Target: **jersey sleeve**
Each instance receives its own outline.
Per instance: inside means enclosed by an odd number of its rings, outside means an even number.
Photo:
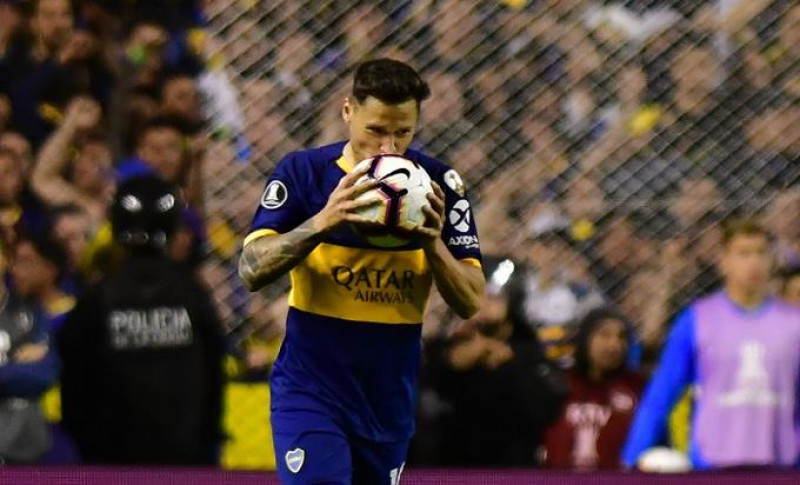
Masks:
[[[269,234],[289,232],[303,222],[309,217],[303,195],[303,182],[298,175],[300,162],[295,154],[290,154],[280,162],[268,179],[259,201],[249,232],[244,241],[245,245],[258,237]]]
[[[459,174],[454,169],[448,169],[439,177],[435,179],[445,193],[445,219],[442,234],[443,242],[456,259],[468,262],[480,268],[481,262],[481,255],[478,234],[471,205],[468,198],[465,186]]]

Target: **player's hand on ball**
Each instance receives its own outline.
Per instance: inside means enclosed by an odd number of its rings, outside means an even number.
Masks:
[[[429,242],[433,242],[440,237],[443,228],[445,215],[445,203],[444,201],[445,195],[438,183],[432,182],[433,192],[427,194],[428,201],[430,202],[430,206],[423,207],[422,210],[425,216],[425,221],[422,225],[418,226],[415,230],[423,239]]]
[[[320,232],[327,232],[347,223],[352,223],[358,225],[374,225],[373,221],[356,213],[357,210],[380,202],[379,197],[355,200],[361,195],[375,188],[380,183],[376,180],[367,180],[359,184],[355,184],[369,169],[368,165],[355,170],[341,178],[337,186],[330,195],[327,204],[314,218],[314,227]]]

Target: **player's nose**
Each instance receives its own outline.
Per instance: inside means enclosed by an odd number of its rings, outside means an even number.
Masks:
[[[397,153],[397,145],[396,141],[394,137],[388,137],[382,140],[380,150],[381,148],[381,154],[393,154]]]

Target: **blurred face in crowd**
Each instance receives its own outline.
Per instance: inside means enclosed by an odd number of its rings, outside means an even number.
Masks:
[[[476,2],[465,2],[461,0],[445,0],[438,9],[435,19],[431,24],[436,35],[436,44],[437,54],[447,59],[459,59],[464,57],[469,51],[475,47],[478,37],[474,34],[479,31],[480,21],[476,7]]]
[[[85,192],[93,194],[98,194],[103,192],[110,180],[112,165],[112,153],[110,147],[105,143],[97,141],[92,141],[84,144],[79,153],[72,163],[71,170],[72,181],[77,188]]]
[[[357,60],[369,52],[372,47],[378,44],[386,37],[387,30],[386,15],[376,6],[368,4],[350,11],[349,15],[345,19],[343,23],[342,30],[346,38],[347,45],[353,60]]]
[[[69,0],[37,0],[35,12],[31,20],[31,26],[37,38],[41,39],[49,49],[54,50],[66,44],[67,39],[71,33],[73,26],[73,14],[70,2]]]
[[[23,186],[23,174],[21,161],[15,154],[8,152],[0,152],[0,207],[14,205],[17,201]]]
[[[794,275],[785,280],[783,288],[782,295],[783,299],[788,302],[796,305],[800,305],[800,275]]]
[[[552,89],[545,89],[538,92],[531,101],[528,108],[528,118],[537,120],[545,124],[553,126],[562,121],[561,100],[558,94]]]
[[[725,278],[726,285],[748,292],[755,292],[762,291],[768,285],[773,261],[769,240],[764,234],[739,234],[733,236],[724,249],[720,262],[721,272]]]
[[[709,101],[717,86],[720,67],[718,59],[710,48],[693,46],[680,51],[673,60],[671,74],[676,86],[676,98],[677,106],[685,111],[705,110],[704,101]]]
[[[625,285],[619,303],[621,311],[635,322],[642,321],[647,317],[648,309],[652,301],[660,299],[659,292],[664,286],[664,280],[662,275],[658,270],[652,269],[640,269],[632,273]]]
[[[428,80],[430,89],[432,94],[431,98],[427,101],[425,109],[422,114],[423,124],[424,128],[445,126],[457,121],[463,117],[465,110],[465,101],[462,89],[456,76],[452,74],[444,72],[438,72],[431,75]]]
[[[703,216],[711,212],[719,205],[721,198],[720,192],[716,184],[712,179],[706,177],[704,178],[684,180],[681,184],[680,193],[669,208],[670,213],[678,220],[683,227],[691,226]]]
[[[504,87],[506,79],[498,72],[491,70],[484,70],[478,73],[474,82],[474,87],[478,94],[479,101],[483,107],[484,114],[491,117],[501,117],[506,115],[506,105],[508,101],[508,94]]]
[[[183,137],[179,131],[170,127],[149,128],[142,136],[137,149],[137,156],[154,168],[154,169],[162,179],[171,182],[176,182],[181,173],[183,161]]]
[[[615,270],[639,270],[643,266],[652,262],[657,252],[655,244],[650,240],[640,237],[635,233],[635,229],[630,221],[624,217],[620,217],[610,222],[601,235],[599,248],[601,258],[604,264]]]
[[[561,267],[566,265],[570,252],[568,247],[561,237],[554,234],[547,234],[530,240],[528,254],[528,260],[537,270],[550,276]]]
[[[606,319],[597,324],[589,338],[588,343],[588,358],[590,369],[596,372],[600,375],[605,375],[613,372],[619,369],[624,363],[628,348],[628,345],[625,325],[621,321],[614,319]]]
[[[91,221],[88,214],[83,211],[79,212],[60,214],[53,227],[53,235],[63,246],[66,250],[69,259],[70,269],[77,270],[80,266],[82,256],[89,241],[91,230]]]
[[[781,19],[779,34],[782,47],[787,50],[794,59],[800,58],[800,6],[795,6],[789,9]]]
[[[349,140],[357,162],[380,154],[397,153],[402,154],[407,150],[413,139],[419,114],[419,109],[417,103],[413,98],[398,104],[387,104],[371,96],[367,96],[362,103],[352,97],[346,99],[342,111],[342,115],[349,129]]]
[[[180,76],[169,80],[165,84],[162,90],[162,111],[169,115],[174,115],[186,120],[193,121],[199,120],[200,116],[200,102],[196,84],[194,79],[188,76]]]
[[[261,116],[246,128],[246,135],[258,153],[268,155],[265,157],[260,157],[257,161],[257,168],[265,172],[271,171],[271,166],[266,164],[274,162],[275,157],[280,157],[279,153],[284,153],[298,149],[296,142],[292,139],[285,127],[285,119],[281,116],[275,113],[269,113]]]
[[[47,289],[56,284],[58,273],[58,267],[37,253],[32,243],[28,241],[23,240],[18,243],[15,251],[14,258],[11,268],[15,289],[20,296],[35,298]]]
[[[481,174],[488,168],[489,156],[485,147],[480,141],[473,139],[459,145],[452,155],[450,161],[453,167],[466,182],[468,186],[473,186],[479,179]]]
[[[779,239],[787,241],[792,241],[800,239],[800,187],[782,191],[773,199],[765,215],[764,220],[765,225],[769,228],[770,232]]]
[[[635,65],[630,65],[620,70],[617,74],[617,97],[622,105],[631,107],[636,106],[643,102],[647,85],[647,80],[645,72],[641,66]]]
[[[789,156],[800,157],[800,136],[785,136],[785,134],[794,133],[800,121],[800,108],[789,106],[784,106],[779,108],[769,109],[757,116],[750,119],[746,126],[746,135],[750,146],[756,149],[774,153],[782,153]]]
[[[312,36],[306,32],[301,30],[293,33],[281,41],[277,46],[275,63],[276,67],[279,71],[296,74],[311,65],[315,50],[314,42]]]
[[[263,42],[267,32],[256,21],[247,16],[241,16],[231,24],[224,43],[225,57],[231,60],[232,67],[239,72],[255,71],[263,64],[263,60],[269,56],[272,45],[268,42]],[[277,5],[284,5],[293,4],[293,2],[282,2]]]
[[[19,157],[23,164],[23,172],[28,173],[31,169],[33,159],[31,143],[21,134],[10,130],[0,135],[0,149],[3,149],[11,151]]]
[[[564,208],[570,220],[574,221],[582,219],[594,221],[601,217],[607,210],[607,204],[605,198],[605,193],[594,179],[587,177],[579,177],[571,186],[565,195]]]

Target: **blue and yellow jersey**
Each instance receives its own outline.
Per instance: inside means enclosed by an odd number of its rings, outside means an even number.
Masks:
[[[421,322],[433,277],[422,249],[416,242],[392,249],[372,247],[351,228],[346,227],[327,236],[290,274],[292,286],[286,336],[271,377],[273,412],[300,410],[332,414],[356,434],[375,441],[399,441],[409,438],[413,432],[413,413],[419,363]],[[342,177],[352,169],[342,156],[344,142],[291,154],[281,161],[268,181],[245,245],[257,238],[290,231],[320,211]],[[442,163],[410,149],[405,156],[421,165],[445,192],[446,220],[441,238],[455,258],[480,267],[480,255],[477,233],[463,185],[458,174]]]

